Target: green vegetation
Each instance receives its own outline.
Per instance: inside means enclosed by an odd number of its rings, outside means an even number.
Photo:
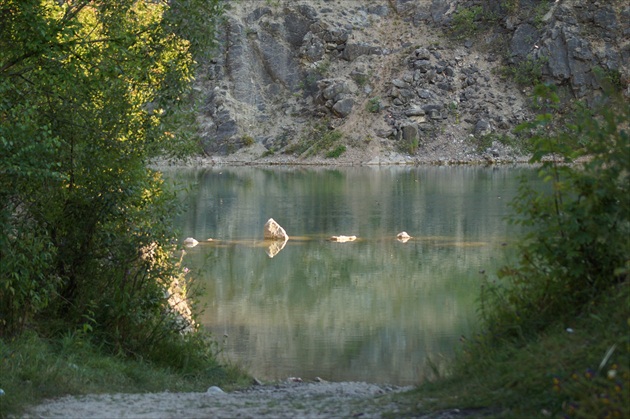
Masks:
[[[531,138],[525,136],[521,133],[501,134],[493,132],[485,135],[478,135],[471,139],[471,143],[474,145],[477,152],[483,153],[496,142],[507,146],[520,153],[529,154],[533,152],[533,147]]]
[[[245,147],[249,147],[255,144],[255,140],[252,136],[248,135],[244,135],[242,138],[242,142]]]
[[[323,78],[326,78],[328,75],[330,70],[331,64],[329,57],[326,57],[321,60],[317,62],[313,68],[307,72],[306,76],[300,81],[299,85],[300,89],[306,90],[308,91],[316,88],[317,82]]]
[[[169,6],[167,2],[124,0],[118,2],[33,0],[6,0],[0,6],[0,264],[0,388],[5,389],[0,415],[11,413],[23,403],[50,394],[50,385],[59,384],[59,393],[84,387],[61,372],[70,362],[82,370],[81,359],[67,360],[79,353],[63,347],[69,341],[77,342],[71,346],[90,348],[91,357],[106,354],[115,362],[133,369],[125,362],[136,362],[177,374],[192,374],[191,366],[205,378],[223,375],[201,333],[183,334],[188,324],[168,302],[167,295],[174,293],[187,297],[190,285],[178,260],[173,257],[175,233],[170,221],[177,210],[174,194],[165,188],[159,174],[146,168],[149,159],[195,149],[189,127],[191,121],[190,86],[197,60],[204,61],[216,18],[221,12],[219,1],[192,0]],[[35,365],[41,378],[33,376]]]
[[[547,157],[563,158],[563,163],[572,163],[579,157],[588,156],[589,160],[578,168],[553,161],[544,163],[540,173],[552,187],[552,192],[548,195],[538,193],[526,184],[522,186],[519,198],[512,204],[517,216],[513,221],[530,229],[525,241],[519,248],[520,260],[514,265],[502,269],[498,277],[509,279],[511,286],[505,289],[490,287],[489,295],[499,300],[489,304],[495,309],[487,313],[488,323],[498,328],[497,333],[516,333],[523,336],[538,332],[547,324],[564,316],[573,316],[580,312],[593,298],[626,278],[630,253],[630,180],[628,176],[630,165],[630,141],[624,127],[630,119],[630,107],[622,102],[614,105],[602,104],[599,118],[590,117],[584,110],[576,125],[563,127],[551,136],[547,129],[554,119],[551,113],[541,114],[537,120],[521,128],[533,131],[535,151],[531,161],[540,162]],[[538,96],[552,106],[558,103],[558,98],[550,89],[538,87]]]
[[[625,88],[622,78],[621,73],[617,70],[597,68],[594,70],[599,73],[604,83],[608,86],[614,91],[621,91]]]
[[[455,124],[460,124],[461,120],[460,122],[461,115],[460,115],[458,102],[454,101],[453,101],[448,104],[448,105],[447,109],[449,114],[453,116],[455,120]]]
[[[265,3],[270,6],[275,7],[279,7],[280,3],[280,0],[265,0]]]
[[[533,16],[534,24],[537,28],[541,28],[544,24],[544,17],[550,9],[552,3],[546,0],[542,0],[536,4],[533,10]]]
[[[336,158],[342,155],[347,150],[345,145],[339,145],[334,149],[325,154],[327,158]]]
[[[558,98],[553,89],[538,85],[535,93],[543,111],[536,120],[521,127],[532,135],[535,149],[531,162],[541,165],[540,174],[549,186],[546,193],[536,190],[524,182],[513,205],[515,212],[512,222],[525,226],[527,233],[514,250],[514,260],[501,269],[495,277],[486,277],[481,296],[482,329],[480,333],[465,341],[450,378],[422,386],[418,392],[422,409],[442,409],[448,407],[475,411],[478,416],[519,417],[630,417],[630,290],[628,286],[630,263],[630,187],[630,105],[622,99],[610,95],[594,108],[581,108],[581,114],[573,119],[574,123],[555,124]]]
[[[454,35],[459,39],[463,39],[476,33],[479,29],[479,22],[483,15],[483,8],[480,6],[473,6],[471,7],[458,7],[453,16],[451,30]]]
[[[370,99],[369,99],[366,105],[366,110],[371,113],[378,113],[382,109],[381,98],[379,97],[374,97]]]
[[[410,155],[414,155],[417,151],[419,146],[419,141],[418,137],[415,137],[408,140],[401,140],[398,147],[401,152],[406,153]]]
[[[501,6],[508,14],[512,14],[516,13],[519,7],[519,0],[505,0],[501,1]]]
[[[370,84],[370,80],[374,79],[374,74],[373,70],[370,69],[365,73],[358,71],[353,71],[350,75],[360,89]]]
[[[499,5],[495,3],[485,3],[481,5],[474,5],[468,6],[465,4],[458,5],[457,9],[453,15],[449,31],[452,37],[459,40],[477,36],[484,31],[489,28],[489,25],[494,24],[506,13],[512,13],[515,9],[513,0],[507,2],[503,2]]]
[[[32,332],[26,332],[18,337],[0,340],[0,372],[1,388],[6,392],[0,399],[0,418],[19,412],[24,407],[46,398],[58,397],[68,394],[87,394],[109,392],[124,392],[133,393],[169,391],[188,391],[203,392],[213,384],[225,389],[246,385],[245,376],[238,368],[219,364],[216,359],[219,355],[217,345],[211,342],[205,342],[198,336],[190,336],[190,342],[180,348],[172,347],[169,354],[163,346],[164,356],[171,355],[183,361],[180,366],[155,363],[142,358],[108,354],[94,344],[90,336],[79,332],[67,334],[55,339],[45,339]]]
[[[535,58],[529,57],[514,65],[506,66],[503,71],[504,76],[509,78],[519,85],[524,86],[534,86],[542,82],[542,71],[549,58],[544,57],[539,57]]]
[[[628,302],[630,295],[627,284],[612,289],[594,300],[591,308],[564,325],[560,320],[551,324],[536,338],[521,342],[517,345],[510,342],[496,342],[482,341],[488,336],[483,334],[461,344],[460,355],[449,376],[421,385],[408,400],[410,413],[458,409],[475,417],[508,418],[553,417],[586,418],[611,417],[628,417],[628,386],[630,382],[628,343]]]
[[[343,138],[343,134],[339,131],[329,129],[327,121],[316,124],[305,131],[304,136],[294,144],[288,146],[285,150],[286,153],[298,155],[301,157],[307,157],[315,155],[319,153],[328,151],[327,157],[337,157],[345,151],[345,146],[337,144]]]

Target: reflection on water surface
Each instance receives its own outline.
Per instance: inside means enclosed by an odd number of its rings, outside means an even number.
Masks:
[[[502,246],[513,232],[504,220],[508,203],[517,191],[519,174],[536,178],[531,169],[503,168],[448,168],[442,167],[342,168],[329,169],[226,167],[165,173],[167,177],[191,187],[185,203],[188,211],[179,221],[184,237],[194,237],[202,243],[186,252],[185,264],[205,287],[207,308],[200,321],[219,338],[225,335],[225,353],[262,380],[298,376],[305,379],[348,380],[410,384],[420,381],[427,370],[424,361],[446,359],[475,323],[477,295],[481,270],[492,270],[502,258]],[[273,217],[292,237],[282,249],[269,249],[270,243],[263,240],[263,224]],[[356,235],[358,240],[339,244],[328,239],[334,235]],[[403,230],[413,237],[405,243],[395,237]]]

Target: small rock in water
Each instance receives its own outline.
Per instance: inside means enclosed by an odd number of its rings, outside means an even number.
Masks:
[[[264,226],[263,232],[265,240],[281,240],[285,241],[289,239],[289,237],[284,229],[271,217]]]
[[[199,243],[197,240],[191,237],[187,238],[183,241],[184,246],[189,247],[194,247],[198,245]]]
[[[397,235],[397,240],[404,243],[411,239],[411,236],[407,233],[404,230]]]
[[[4,396],[5,394],[4,390],[2,389],[0,389],[0,396]]]
[[[339,242],[341,243],[346,242],[355,241],[357,237],[353,235],[354,236],[347,236],[342,235],[338,236],[334,236],[330,237],[329,241]]]
[[[225,392],[223,390],[216,386],[213,386],[209,387],[206,393],[207,394],[211,395],[216,394],[225,394]]]

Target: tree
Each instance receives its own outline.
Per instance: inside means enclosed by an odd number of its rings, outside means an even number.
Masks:
[[[177,139],[173,122],[194,75],[193,44],[200,50],[199,40],[205,35],[182,33],[185,22],[192,29],[212,28],[214,20],[220,13],[219,0],[192,0],[176,2],[176,13],[167,0],[4,0],[0,6],[0,230],[0,335],[17,332],[31,319],[44,311],[50,318],[103,333],[104,340],[117,345],[138,346],[141,337],[155,336],[156,327],[164,324],[164,294],[175,266],[168,256],[174,234],[169,221],[174,209],[172,197],[163,190],[160,175],[146,168],[147,161],[169,149]],[[187,20],[187,14],[197,20]]]

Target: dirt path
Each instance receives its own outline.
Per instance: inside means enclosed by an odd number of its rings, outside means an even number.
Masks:
[[[250,418],[345,418],[349,417],[380,418],[387,412],[396,416],[399,406],[389,397],[395,393],[412,389],[408,387],[399,387],[352,382],[288,383],[258,386],[248,389],[227,393],[216,387],[210,387],[206,393],[180,393],[112,394],[77,396],[71,396],[49,401],[28,410],[23,417],[27,418],[55,417],[72,418]]]

